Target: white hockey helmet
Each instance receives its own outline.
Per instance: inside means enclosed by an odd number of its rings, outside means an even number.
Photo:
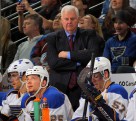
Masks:
[[[96,57],[95,59],[94,66],[93,73],[102,72],[103,74],[105,70],[108,70],[110,75],[111,71],[111,64],[109,60],[110,59],[108,59],[104,57]],[[91,63],[91,60],[87,65],[87,67],[91,68],[90,67]]]
[[[20,59],[18,60],[17,60],[10,64],[9,68],[8,69],[8,73],[14,72],[18,72],[20,77],[22,77],[23,73],[27,71],[27,69],[32,68],[33,67],[33,63],[28,59]]]
[[[41,66],[35,66],[31,69],[28,69],[26,72],[26,76],[28,76],[34,74],[39,75],[41,79],[41,83],[43,80],[45,76],[47,78],[46,82],[47,80],[46,85],[47,86],[48,86],[49,80],[49,76],[48,71]]]

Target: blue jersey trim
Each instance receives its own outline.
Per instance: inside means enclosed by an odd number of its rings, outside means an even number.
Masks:
[[[26,93],[23,97],[21,101],[21,108],[25,108],[27,106],[25,105],[28,98],[30,97],[28,93]]]
[[[42,99],[45,98],[43,97],[47,98],[47,101],[49,108],[56,109],[54,108],[59,108],[60,106],[64,104],[65,99],[65,95],[58,90],[57,88],[50,86],[44,93]],[[26,103],[27,101],[30,97],[28,93],[26,93],[23,97],[21,103],[21,108],[25,108],[27,104]],[[42,103],[43,100],[41,100],[40,104],[41,103]],[[30,101],[32,101],[31,99]]]
[[[134,89],[131,93],[129,97],[131,99],[136,91],[136,89]]]
[[[50,87],[44,92],[46,93],[44,93],[42,98],[46,97],[47,99],[47,101],[49,108],[56,109],[54,108],[59,108],[60,106],[64,104],[65,99],[65,95],[58,90],[58,89],[54,87]]]
[[[107,92],[115,93],[121,95],[124,99],[128,99],[128,93],[123,86],[122,86],[118,84],[113,84],[108,88]]]

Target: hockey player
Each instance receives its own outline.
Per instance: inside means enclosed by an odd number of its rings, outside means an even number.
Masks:
[[[45,98],[47,99],[47,103],[49,108],[50,120],[54,120],[58,121],[59,120],[66,121],[70,121],[72,117],[73,113],[72,107],[70,102],[67,96],[54,87],[48,85],[49,81],[49,75],[46,69],[45,69],[41,66],[35,66],[31,69],[28,69],[26,73],[26,82],[27,92],[29,92],[25,94],[22,100],[22,103],[21,103],[23,111],[25,116],[25,120],[28,121],[33,121],[34,119],[34,104],[33,102],[35,98],[39,98],[40,100],[40,104],[44,103],[43,102],[44,97]]]
[[[11,83],[13,87],[13,89],[9,91],[6,97],[3,101],[2,103],[2,107],[0,117],[0,121],[2,120],[3,121],[11,121],[15,119],[18,119],[19,121],[23,121],[24,119],[23,115],[21,115],[21,101],[22,97],[26,91],[25,84],[25,73],[28,68],[32,68],[33,67],[33,63],[30,60],[26,59],[21,59],[16,61],[12,63],[11,63],[8,69],[8,76],[9,80]]]
[[[131,93],[129,98],[129,102],[127,110],[127,112],[126,116],[125,121],[136,121],[136,85],[135,88]]]
[[[85,88],[86,89],[90,92],[90,97],[87,93],[87,95],[83,97],[85,97],[88,99],[89,103],[87,108],[87,112],[86,116],[88,121],[119,121],[123,119],[125,115],[127,107],[128,101],[128,94],[126,90],[121,86],[117,84],[116,84],[110,80],[111,74],[111,66],[110,62],[107,58],[103,57],[97,57],[95,59],[92,77],[92,83],[94,86],[90,85],[92,84],[87,84]],[[74,113],[72,119],[72,121],[76,121],[80,119],[82,119],[83,115],[84,106],[85,102],[85,99],[81,98],[80,101],[80,105],[76,111]],[[87,67],[85,68],[90,68],[91,63],[91,61],[90,61],[87,66]],[[86,75],[86,77],[90,71],[90,69],[89,70],[89,72],[84,72],[84,70],[83,69],[82,73],[87,73]],[[78,81],[82,81],[79,79],[82,79],[84,77],[80,78],[80,75]],[[86,91],[85,89],[85,93],[86,95]]]

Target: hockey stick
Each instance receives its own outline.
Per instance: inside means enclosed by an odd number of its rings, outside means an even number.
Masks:
[[[90,83],[92,78],[92,74],[93,74],[94,62],[95,61],[95,56],[94,56],[94,53],[92,53],[92,57],[91,57],[91,65],[90,65]],[[84,104],[84,111],[83,111],[83,116],[82,119],[83,121],[85,121],[86,118],[86,112],[87,112],[88,100],[87,99],[85,99],[85,104]],[[89,83],[87,82],[87,83]],[[87,80],[88,81],[88,80]]]

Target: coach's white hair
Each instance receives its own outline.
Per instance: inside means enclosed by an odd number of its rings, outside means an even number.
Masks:
[[[72,5],[67,5],[63,7],[61,11],[61,15],[62,17],[64,12],[68,12],[75,11],[75,12],[78,18],[79,16],[79,12],[77,8],[78,7],[76,7]]]

